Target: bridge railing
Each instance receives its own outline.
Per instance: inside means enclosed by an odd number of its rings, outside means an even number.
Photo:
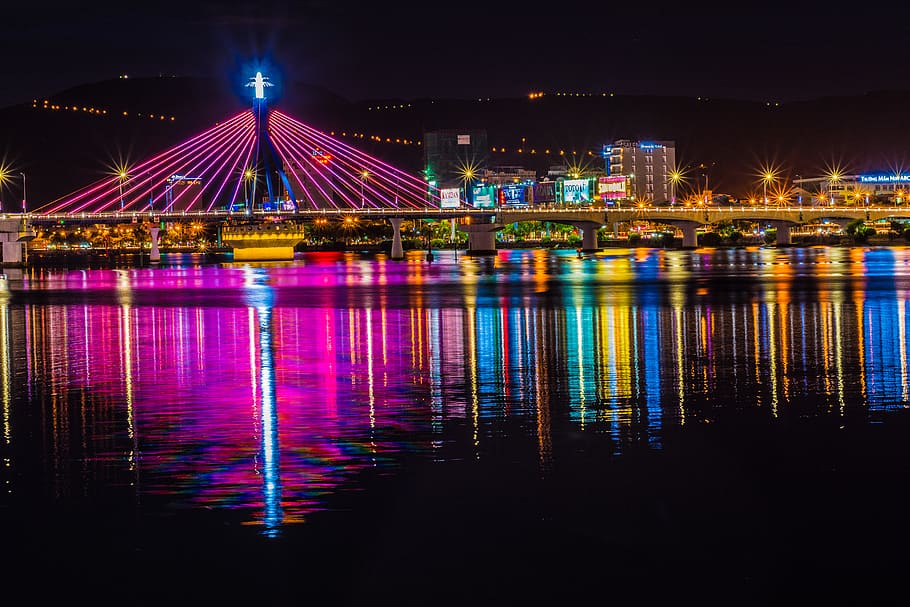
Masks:
[[[602,214],[607,221],[611,216],[625,218],[634,215],[646,220],[653,215],[684,217],[699,214],[741,216],[745,219],[754,214],[809,214],[814,217],[835,216],[852,216],[872,212],[881,217],[890,215],[910,217],[910,206],[862,206],[823,207],[819,206],[718,206],[698,207],[664,206],[638,208],[632,206],[616,208],[590,207],[565,207],[558,204],[514,209],[504,207],[439,209],[435,207],[417,208],[310,209],[295,211],[267,211],[257,210],[252,212],[220,210],[206,211],[173,211],[165,212],[145,211],[141,212],[69,213],[38,214],[32,213],[0,213],[0,219],[23,219],[34,224],[77,222],[109,223],[184,220],[265,220],[270,218],[290,220],[332,216],[341,217],[351,216],[381,218],[466,218],[499,216],[505,224],[511,221],[506,217],[526,217],[548,213],[589,217],[593,214]]]

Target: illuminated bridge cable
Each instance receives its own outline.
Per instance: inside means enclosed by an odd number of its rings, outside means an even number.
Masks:
[[[303,158],[310,150],[324,150],[333,158],[329,163],[339,167],[334,170],[330,167],[331,175],[345,178],[340,182],[347,184],[349,195],[346,199],[353,206],[360,207],[359,184],[363,183],[364,191],[370,191],[374,198],[380,198],[388,206],[399,207],[403,204],[413,208],[439,207],[438,189],[430,188],[423,180],[389,165],[317,130],[291,118],[278,111],[273,111],[270,117],[270,123],[285,142],[286,154],[290,141]],[[312,167],[313,163],[307,157],[307,164]],[[362,177],[364,170],[369,174],[367,178]]]
[[[236,132],[229,132],[222,136],[210,146],[193,148],[187,155],[170,160],[167,164],[158,165],[148,171],[145,178],[141,175],[137,176],[137,182],[128,193],[137,195],[126,208],[136,211],[155,210],[164,211],[173,206],[172,194],[175,186],[174,177],[185,175],[188,170],[202,170],[196,175],[202,180],[209,175],[213,163],[227,151],[241,135]],[[93,212],[103,212],[117,201],[113,200],[97,208]],[[164,203],[159,202],[164,198]]]
[[[130,185],[122,191],[124,201],[129,200],[129,204],[124,207],[124,212],[133,212],[149,206],[151,192],[162,187],[174,173],[168,171],[168,167],[173,168],[202,153],[209,147],[251,129],[253,115],[248,110],[234,116],[225,122],[203,132],[130,168]],[[119,174],[92,184],[40,207],[35,212],[40,214],[96,212],[111,208],[116,204],[119,209],[121,194],[121,183]]]
[[[366,194],[370,194],[370,206],[377,208],[381,206],[375,199],[383,198],[389,205],[393,204],[392,196],[383,197],[380,193],[383,181],[378,178],[380,174],[376,166],[377,161],[373,159],[355,166],[342,154],[335,150],[335,146],[326,146],[324,141],[316,141],[303,138],[299,133],[287,128],[282,121],[276,120],[274,129],[283,143],[284,157],[289,158],[301,158],[306,160],[306,165],[313,168],[312,174],[301,166],[311,179],[326,174],[336,178],[336,183],[346,184],[346,195],[341,197],[353,208],[359,208],[365,204]],[[325,157],[312,152],[318,150],[332,158],[324,162],[317,160]],[[332,170],[331,165],[337,166],[338,170]],[[361,189],[359,193],[356,188],[358,184]],[[293,153],[288,149],[293,147]],[[331,154],[327,151],[322,150],[331,150]]]
[[[168,195],[168,190],[171,185],[169,181],[173,176],[179,174],[185,170],[189,163],[200,159],[208,165],[202,176],[209,177],[209,182],[216,177],[210,170],[215,164],[233,146],[237,145],[236,141],[244,135],[243,129],[232,131],[219,138],[212,146],[195,148],[191,152],[191,159],[182,158],[163,166],[156,167],[149,178],[148,203],[140,206],[141,211],[147,211],[159,210],[164,206],[160,201]],[[158,192],[156,197],[153,192]],[[137,200],[141,203],[141,198]]]
[[[116,195],[119,202],[120,175],[116,175],[110,178],[97,182],[68,195],[57,199],[37,209],[36,212],[47,214],[65,212],[78,212],[85,209],[84,205],[81,207],[77,204],[87,196],[94,194],[106,187],[110,188],[102,195]],[[237,119],[241,118],[241,113],[226,123],[204,132],[129,169],[133,176],[145,172],[156,162],[170,155],[177,154],[183,149],[205,140],[213,134],[225,130],[230,130]],[[125,192],[124,197],[129,195]]]
[[[425,182],[409,174],[368,155],[342,141],[335,139],[280,112],[276,111],[274,115],[275,121],[285,124],[288,129],[310,139],[317,144],[321,144],[332,150],[340,157],[352,159],[356,165],[363,164],[370,165],[377,174],[384,175],[391,179],[399,179],[404,187],[422,194],[425,187]]]
[[[294,145],[285,140],[286,133],[281,132],[280,127],[276,127],[272,138],[282,162],[290,171],[314,209],[321,207],[313,196],[306,184],[311,184],[328,204],[335,208],[339,208],[332,195],[333,188],[330,180],[327,176],[328,169],[317,162],[311,155],[299,148],[292,152],[290,148]],[[299,162],[292,162],[295,157]],[[301,171],[304,175],[300,176]],[[317,164],[321,169],[317,168]]]
[[[279,112],[274,112],[273,124],[282,124],[308,145],[325,147],[338,157],[349,167],[351,177],[359,180],[362,170],[366,169],[370,175],[369,181],[386,190],[388,196],[385,200],[390,206],[397,207],[403,199],[408,206],[425,209],[429,201],[430,206],[438,206],[438,192],[433,196],[428,195],[427,185],[424,181],[365,154],[346,144],[294,120]]]
[[[120,176],[116,175],[110,178],[96,182],[38,208],[34,212],[48,214],[62,212],[77,212],[77,203],[85,197],[94,194],[106,187],[110,188],[104,195],[112,195],[116,190],[119,201]],[[243,114],[239,114],[226,123],[204,132],[129,169],[134,175],[147,171],[152,164],[170,155],[177,154],[183,149],[199,143],[217,132],[231,129],[235,120],[241,118]]]
[[[332,146],[322,146],[311,140],[304,140],[288,129],[280,122],[272,121],[273,129],[278,136],[276,144],[280,145],[282,160],[294,169],[299,168],[316,187],[332,207],[340,208],[332,194],[336,194],[349,207],[359,207],[359,194],[354,198],[351,188],[356,179],[353,175],[343,171],[344,165]],[[302,181],[299,175],[294,171],[295,177],[302,186]],[[339,184],[347,184],[346,188]],[[294,159],[299,160],[295,164]]]
[[[225,174],[225,166],[232,160],[234,169],[239,163],[244,154],[245,147],[252,144],[253,134],[241,131],[218,148],[211,151],[192,168],[182,167],[172,174],[176,175],[186,173],[191,176],[201,176],[204,186],[215,182],[224,174],[224,178],[221,185],[212,197],[217,200],[227,180],[231,178],[231,173]],[[183,189],[176,198],[172,198],[171,203],[164,205],[164,211],[174,211],[174,206],[182,195],[187,193],[190,189]],[[190,210],[202,196],[206,189],[202,187],[183,210]],[[168,190],[174,186],[169,184],[165,186],[165,192],[159,196],[166,196]]]

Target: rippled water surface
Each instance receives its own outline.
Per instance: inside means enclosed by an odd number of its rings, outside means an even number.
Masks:
[[[479,259],[441,250],[431,264],[415,251],[403,261],[348,253],[307,253],[288,263],[207,263],[193,256],[165,256],[159,266],[81,270],[9,269],[0,300],[3,548],[11,581],[32,572],[53,580],[55,596],[113,603],[127,592],[137,603],[238,601],[283,604],[312,600],[490,604],[564,600],[707,601],[780,605],[785,599],[876,602],[906,559],[895,548],[909,539],[902,511],[907,473],[910,250],[903,248],[747,248],[727,250],[610,250],[578,258],[573,251],[506,251]],[[15,584],[0,585],[0,596],[12,600]]]

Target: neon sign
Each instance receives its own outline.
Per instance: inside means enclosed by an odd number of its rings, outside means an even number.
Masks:
[[[875,175],[859,175],[859,181],[863,183],[903,183],[910,182],[910,175],[906,174],[879,174]]]
[[[640,142],[639,148],[643,150],[648,150],[663,149],[665,146],[661,144],[650,142]]]

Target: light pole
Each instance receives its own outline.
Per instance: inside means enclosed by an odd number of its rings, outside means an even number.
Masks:
[[[775,176],[774,172],[768,170],[763,175],[763,202],[766,207],[768,203],[767,192],[767,186],[769,182],[773,180]]]
[[[363,169],[360,175],[361,179],[361,208],[365,208],[365,202],[364,187],[365,181],[369,178],[370,174],[367,169]]]
[[[670,201],[671,205],[675,205],[676,199],[676,194],[677,186],[681,179],[682,179],[682,175],[680,171],[674,169],[669,175],[670,181],[670,187],[671,191],[670,196]]]
[[[126,171],[122,170],[118,173],[119,177],[119,188],[120,208],[122,212],[124,208],[123,191],[123,184],[127,176]]]
[[[245,208],[249,206],[250,203],[249,198],[248,188],[249,182],[253,175],[251,169],[246,169],[244,173],[244,193],[245,197],[244,204]]]
[[[6,171],[5,167],[0,166],[0,212],[2,212],[2,190],[8,177],[8,173]]]
[[[19,172],[22,177],[23,187],[22,210],[23,214],[27,213],[26,212],[27,206],[26,199],[27,201],[26,190],[26,174],[23,172]]]

